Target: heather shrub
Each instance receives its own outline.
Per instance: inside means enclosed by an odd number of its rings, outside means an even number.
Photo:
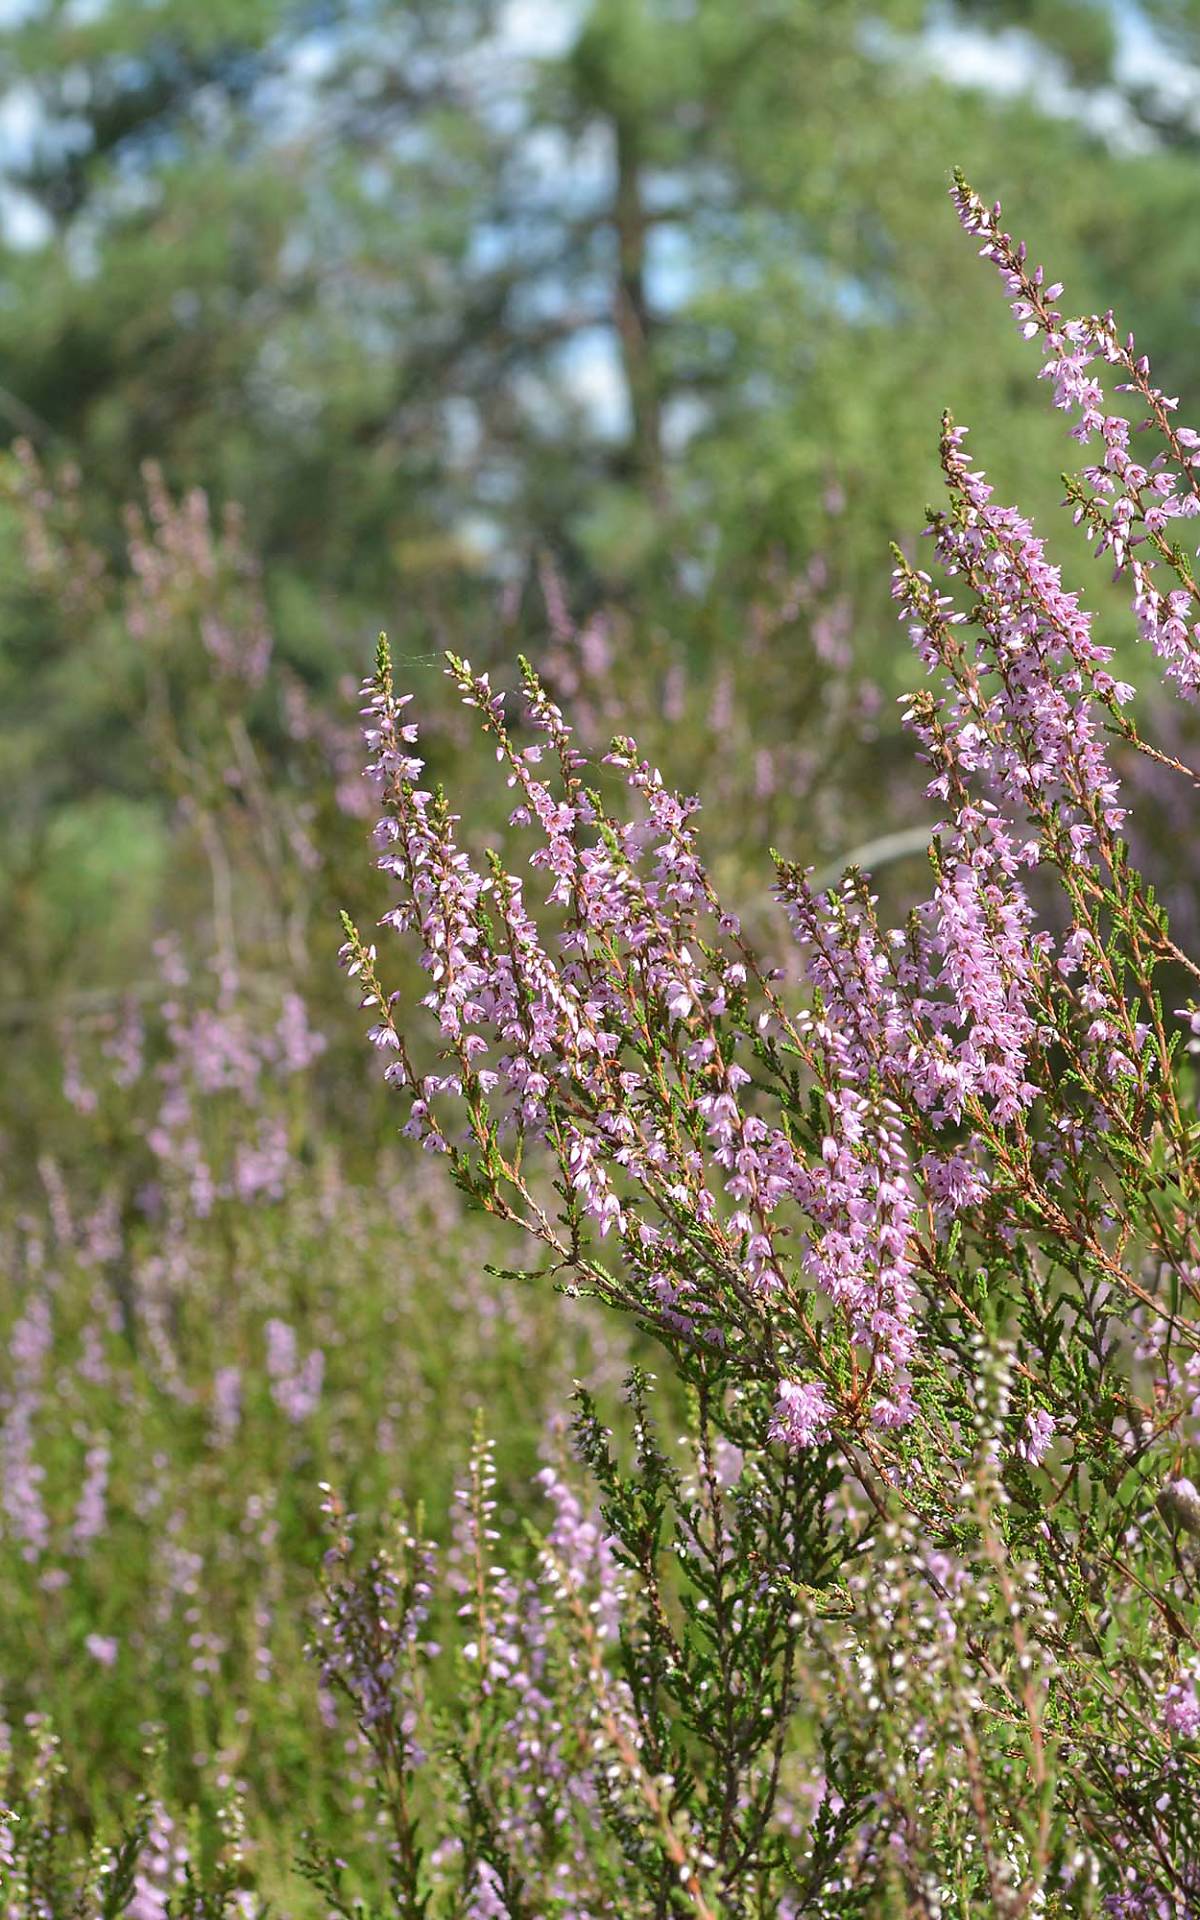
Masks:
[[[10,1210],[3,1424],[4,1774],[0,1899],[9,1914],[601,1920],[601,1916],[1175,1916],[1200,1912],[1200,1289],[1196,961],[1130,849],[1146,766],[1166,817],[1185,820],[1196,788],[1185,723],[1149,732],[1144,715],[1200,686],[1200,596],[1179,523],[1200,513],[1193,435],[1111,316],[1062,317],[1061,297],[961,179],[953,194],[1088,455],[1067,504],[1130,595],[1142,653],[1166,694],[1139,703],[1118,655],[1018,509],[999,505],[948,417],[922,564],[896,549],[893,593],[926,681],[903,705],[934,815],[927,893],[902,910],[857,866],[830,885],[792,856],[765,783],[755,824],[778,831],[773,916],[723,897],[746,880],[733,809],[749,806],[745,748],[714,764],[716,873],[693,800],[659,771],[691,706],[663,702],[662,661],[611,626],[576,628],[547,569],[551,646],[509,698],[454,652],[446,666],[462,710],[435,718],[430,763],[385,641],[365,695],[378,862],[391,887],[374,940],[345,916],[343,950],[409,1149],[376,1159],[376,1108],[364,1103],[351,1172],[320,1131],[323,1046],[285,952],[288,926],[209,776],[184,790],[211,891],[212,971],[166,944],[146,1003],[71,1026],[64,1061],[81,1151],[42,1161],[45,1208]],[[226,563],[256,606],[235,543],[188,573],[203,515],[159,502],[163,568],[136,558],[134,596],[192,611]],[[240,698],[211,704],[204,679],[167,705],[210,769],[237,743]],[[814,733],[830,757],[873,724],[873,701],[849,678],[823,692]],[[508,795],[506,832],[469,767],[461,804],[446,788],[469,731],[481,731]],[[765,727],[782,670],[767,617],[752,621]],[[772,765],[793,790],[834,806],[817,757]],[[201,638],[221,685],[244,651],[201,619]],[[714,750],[727,729],[700,676]]]
[[[933,688],[910,697],[906,712],[941,818],[931,844],[932,891],[896,929],[882,924],[867,875],[818,892],[801,866],[777,856],[776,892],[792,924],[803,987],[760,958],[715,890],[699,852],[695,811],[625,736],[593,767],[535,671],[524,666],[519,710],[456,656],[447,671],[495,749],[543,905],[503,847],[475,857],[442,790],[423,786],[418,737],[383,644],[367,693],[372,767],[383,801],[378,860],[399,894],[380,924],[415,944],[429,978],[429,1027],[400,1015],[384,958],[349,925],[343,954],[414,1135],[476,1205],[526,1232],[548,1277],[624,1312],[662,1343],[715,1433],[758,1475],[780,1456],[797,1464],[792,1490],[728,1551],[739,1600],[708,1591],[681,1551],[682,1615],[728,1606],[727,1639],[707,1673],[676,1652],[670,1598],[645,1642],[630,1619],[620,1639],[632,1748],[615,1773],[636,1802],[642,1754],[650,1754],[663,1823],[646,1856],[644,1897],[734,1913],[903,1900],[911,1910],[1024,1912],[1051,1900],[1076,1910],[1181,1911],[1196,1895],[1194,1569],[1200,1502],[1187,1471],[1196,1441],[1196,1116],[1187,1050],[1197,973],[1127,849],[1121,767],[1136,754],[1170,760],[1141,735],[1107,647],[1019,510],[1000,506],[949,417],[940,436],[946,499],[927,525],[936,577],[897,552],[893,591]],[[1193,435],[1110,316],[1063,320],[1053,287],[961,181],[954,195],[965,228],[980,236],[1092,462],[1067,487],[1075,517],[1130,585],[1138,624],[1175,692],[1196,694],[1200,596],[1174,524],[1197,513]],[[786,1765],[806,1739],[854,1744],[851,1794],[828,1780],[791,1866],[776,1851]],[[844,1637],[797,1622],[784,1656],[755,1610],[781,1588],[846,1595]],[[610,1484],[604,1517],[651,1595],[662,1586]],[[521,1869],[492,1840],[497,1911],[526,1911]],[[738,1728],[741,1693],[784,1729],[769,1761]],[[840,1840],[804,1883],[830,1809],[836,1801]],[[801,1675],[839,1710],[806,1726]],[[1111,370],[1134,418],[1110,409],[1102,377]],[[486,1804],[491,1774],[481,1760],[468,1791]]]

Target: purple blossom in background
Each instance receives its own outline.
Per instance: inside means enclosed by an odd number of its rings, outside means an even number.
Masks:
[[[290,993],[284,996],[283,1007],[275,1030],[280,1050],[280,1064],[287,1073],[301,1073],[307,1071],[326,1049],[326,1039],[309,1025],[307,1009],[303,1000],[298,994]]]
[[[264,1119],[259,1124],[256,1141],[239,1143],[235,1150],[231,1183],[233,1192],[240,1201],[247,1202],[263,1197],[278,1200],[282,1198],[294,1165],[289,1143],[287,1127],[283,1122]]]
[[[1185,1741],[1200,1738],[1200,1664],[1193,1660],[1175,1680],[1170,1683],[1163,1697],[1162,1714],[1164,1724],[1175,1734]]]
[[[35,1294],[11,1331],[8,1354],[13,1386],[0,1403],[0,1492],[9,1535],[18,1542],[25,1561],[36,1562],[50,1545],[50,1524],[43,1497],[45,1470],[36,1455],[36,1419],[42,1405],[43,1379],[52,1344],[53,1329],[49,1304],[44,1296]]]
[[[213,1378],[212,1399],[212,1416],[215,1433],[220,1443],[228,1444],[238,1430],[241,1421],[243,1389],[241,1369],[233,1365],[217,1368]]]
[[[295,1330],[286,1322],[272,1316],[266,1323],[266,1365],[274,1401],[290,1420],[298,1424],[310,1418],[320,1404],[325,1368],[324,1353],[315,1347],[301,1360]]]
[[[72,1529],[72,1546],[76,1552],[82,1552],[94,1541],[102,1536],[107,1524],[107,1493],[111,1455],[110,1443],[106,1437],[101,1436],[88,1448],[85,1458],[85,1475]]]

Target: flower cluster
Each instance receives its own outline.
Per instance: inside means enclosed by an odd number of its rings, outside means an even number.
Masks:
[[[997,265],[1024,338],[1042,340],[1048,354],[1041,375],[1053,383],[1055,406],[1076,416],[1073,436],[1096,453],[1072,492],[1077,520],[1086,520],[1097,553],[1111,551],[1118,574],[1129,573],[1139,628],[1165,662],[1167,678],[1190,700],[1200,694],[1200,593],[1186,560],[1168,536],[1173,523],[1200,515],[1200,499],[1195,470],[1200,458],[1200,434],[1173,421],[1179,402],[1154,385],[1148,356],[1140,352],[1131,333],[1121,333],[1111,313],[1065,319],[1056,304],[1064,292],[1061,283],[1047,284],[1043,268],[1029,265],[1025,248],[1003,229],[1000,205],[988,208],[959,175],[953,197],[966,232],[982,239],[981,254]],[[1106,367],[1117,375],[1116,391],[1132,395],[1141,417],[1134,423],[1108,407],[1102,378]],[[1141,461],[1131,447],[1134,427],[1152,428],[1160,444]],[[1175,584],[1163,585],[1159,569],[1164,563]]]

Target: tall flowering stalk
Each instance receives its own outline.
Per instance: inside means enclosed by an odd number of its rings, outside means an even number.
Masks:
[[[895,551],[894,596],[929,683],[905,704],[936,807],[929,894],[889,929],[865,873],[820,891],[800,863],[776,855],[776,888],[797,942],[802,994],[753,949],[705,870],[693,799],[674,792],[624,736],[594,766],[529,664],[513,700],[452,654],[446,672],[488,739],[513,800],[509,826],[528,855],[479,846],[425,774],[408,695],[397,693],[385,640],[365,691],[380,866],[397,892],[380,925],[410,941],[429,980],[424,1020],[405,1015],[379,952],[347,922],[342,958],[373,1014],[370,1037],[406,1107],[405,1124],[477,1205],[526,1231],[555,1282],[624,1310],[666,1347],[714,1433],[757,1459],[807,1460],[831,1475],[825,1507],[766,1519],[751,1552],[769,1582],[798,1550],[835,1582],[873,1526],[902,1529],[905,1565],[955,1643],[955,1687],[1001,1689],[1017,1742],[987,1753],[970,1699],[928,1737],[947,1740],[965,1771],[977,1893],[1014,1916],[1070,1881],[1068,1837],[1104,1836],[1089,1872],[1112,1912],[1174,1912],[1196,1892],[1195,1821],[1164,1818],[1183,1803],[1175,1746],[1195,1739],[1190,1652],[1198,1643],[1196,1568],[1190,1549],[1200,1343],[1200,1125],[1186,1052],[1199,973],[1128,853],[1122,769],[1135,752],[1195,788],[1188,768],[1141,737],[1113,653],[1023,514],[999,503],[948,416],[939,443],[947,500],[930,518],[928,570]],[[1068,492],[1075,516],[1132,582],[1135,615],[1174,687],[1200,689],[1200,592],[1171,525],[1200,511],[1194,471],[1200,445],[1110,316],[1064,321],[1044,277],[960,178],[954,204],[1000,270],[1024,334],[1043,339],[1056,399],[1100,455]],[[996,1782],[1018,1763],[1031,1769],[1035,1813],[1002,1841]],[[981,1369],[997,1345],[1006,1357],[984,1455],[975,1450]],[[1130,421],[1108,409],[1099,377],[1107,366],[1138,405],[1151,450],[1136,460]],[[738,1886],[733,1814],[704,1855],[723,1899]],[[665,1610],[633,1690],[666,1688],[671,1635]],[[896,1799],[892,1843],[916,1863],[927,1809]],[[993,1607],[1024,1619],[1027,1603],[1037,1624],[991,1650]],[[1129,1636],[1118,1697],[1104,1674],[1117,1619]],[[955,1593],[972,1579],[990,1594],[978,1618],[957,1620]],[[847,1525],[826,1557],[817,1549],[831,1504],[844,1501]],[[787,1724],[805,1685],[797,1658],[781,1694]]]
[[[1140,629],[1164,661],[1166,677],[1189,700],[1200,692],[1200,588],[1179,540],[1184,530],[1171,525],[1200,515],[1200,494],[1194,473],[1200,453],[1200,434],[1172,419],[1180,403],[1155,386],[1150,363],[1130,333],[1122,333],[1112,313],[1064,318],[1057,305],[1064,291],[1061,283],[1048,283],[1043,268],[1029,265],[1026,249],[1003,229],[1001,207],[988,208],[957,173],[952,197],[966,232],[982,239],[981,254],[996,264],[1024,338],[1041,342],[1047,354],[1040,376],[1053,382],[1055,406],[1075,416],[1072,435],[1096,456],[1068,488],[1077,522],[1083,521],[1098,553],[1111,552],[1118,576],[1128,576]],[[1134,422],[1110,406],[1104,386],[1106,368],[1114,379],[1114,391],[1132,396]],[[1131,437],[1136,430],[1147,430],[1150,450],[1139,460]]]
[[[353,1518],[327,1488],[325,1510],[331,1540],[325,1556],[321,1606],[313,1648],[325,1689],[344,1696],[374,1763],[373,1776],[389,1834],[389,1890],[398,1914],[417,1920],[428,1911],[420,1887],[421,1850],[412,1806],[413,1778],[425,1758],[415,1735],[421,1699],[421,1673],[429,1653],[423,1636],[432,1598],[433,1548],[400,1526],[392,1542],[375,1552],[364,1572],[352,1578]],[[336,1862],[313,1862],[316,1883],[337,1889]]]

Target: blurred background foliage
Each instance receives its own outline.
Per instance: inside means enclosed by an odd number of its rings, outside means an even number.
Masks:
[[[600,721],[641,722],[678,778],[715,787],[717,854],[735,864],[772,834],[818,865],[924,813],[893,718],[910,660],[887,603],[887,539],[911,536],[936,485],[936,418],[947,404],[974,427],[973,448],[1003,490],[1046,519],[1071,452],[1003,306],[973,264],[944,200],[950,165],[1003,195],[1015,221],[1085,309],[1116,298],[1187,410],[1196,394],[1200,9],[1189,0],[961,0],[212,0],[14,0],[0,16],[0,430],[39,464],[7,459],[0,516],[0,897],[4,1028],[140,978],[151,937],[188,916],[213,946],[207,866],[154,712],[195,730],[197,610],[179,606],[153,642],[130,615],[129,503],[145,499],[144,462],[156,461],[173,500],[204,488],[215,526],[234,503],[274,652],[270,680],[238,695],[267,783],[312,782],[304,804],[321,812],[320,774],[291,764],[279,716],[280,675],[342,727],[375,630],[386,625],[414,684],[432,691],[443,644],[497,665],[553,643],[546,580],[562,633],[602,620]],[[356,887],[359,829],[319,842],[309,919],[325,970],[334,938],[326,907]]]

